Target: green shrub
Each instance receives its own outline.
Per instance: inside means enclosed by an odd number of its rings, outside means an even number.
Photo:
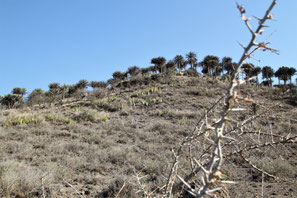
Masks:
[[[21,125],[28,124],[26,125],[33,124],[38,124],[42,122],[43,120],[36,115],[23,115],[19,116],[15,116],[7,118],[7,119],[4,125],[5,127]]]
[[[101,108],[107,111],[111,112],[115,112],[123,109],[123,106],[121,102],[119,97],[111,95],[111,96],[98,100],[93,101],[92,104],[93,106],[97,108]]]
[[[97,103],[96,106],[100,108],[102,108],[107,111],[111,112],[115,112],[120,110],[124,107],[123,106],[122,104],[118,102],[114,103],[110,103],[106,101],[101,101]]]
[[[130,105],[135,106],[138,104],[142,105],[143,106],[150,106],[154,104],[158,104],[163,102],[163,99],[159,97],[148,97],[144,98],[130,98],[129,101]]]
[[[169,113],[170,115],[170,110],[159,110],[158,112],[157,110],[157,115],[161,117],[168,117]]]
[[[77,117],[78,121],[82,121],[80,120],[95,122],[96,120],[96,116],[94,112],[84,111],[86,112],[83,112]]]
[[[45,116],[45,120],[48,121],[57,123],[66,124],[72,124],[74,122],[73,119],[72,119],[68,117],[61,116],[61,115],[48,114],[46,115]]]
[[[184,125],[188,123],[189,119],[188,117],[184,116],[182,118],[178,120],[178,124],[180,125]]]
[[[135,106],[136,104],[140,104],[144,106],[149,106],[153,104],[163,103],[163,99],[160,97],[157,96],[163,92],[158,88],[156,87],[149,87],[149,88],[141,90],[136,91],[131,94],[130,97],[131,97],[129,100],[130,105]]]

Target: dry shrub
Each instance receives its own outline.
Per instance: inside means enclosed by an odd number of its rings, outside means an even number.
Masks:
[[[200,87],[192,87],[190,88],[185,92],[189,95],[202,96],[212,96],[213,94],[208,88]]]
[[[294,177],[295,172],[294,168],[287,160],[283,160],[279,158],[277,159],[272,159],[269,157],[265,157],[261,159],[260,159],[253,157],[251,160],[256,166],[273,175],[275,175],[281,177]]]
[[[113,98],[108,97],[110,98],[104,98],[99,100],[95,100],[91,102],[91,105],[96,108],[100,108],[106,111],[113,112],[115,112],[123,109],[123,103],[119,100],[118,99],[114,100],[113,99]]]
[[[89,109],[85,109],[80,112],[76,112],[76,114],[74,118],[76,120],[79,122],[83,121],[98,122],[104,122],[108,121],[108,114],[104,112],[99,112],[96,110]]]
[[[108,187],[107,187],[100,193],[98,195],[99,198],[104,198],[111,197],[124,198],[128,197],[131,198],[135,198],[140,197],[135,193],[134,186],[131,185],[124,176],[119,176],[116,178],[111,182],[110,183]]]
[[[105,88],[96,88],[91,92],[90,93],[88,98],[92,99],[90,100],[95,99],[101,99],[107,96],[108,94],[108,90]]]
[[[126,149],[125,149],[118,147],[113,147],[109,149],[108,149],[106,158],[107,157],[106,161],[111,163],[113,164],[122,165],[120,164],[125,164],[126,160],[127,160],[127,156],[129,153],[130,152]]]
[[[169,122],[165,121],[159,121],[155,122],[150,125],[148,125],[147,130],[151,132],[155,132],[153,133],[159,132],[160,135],[164,135],[170,133],[173,129],[174,127]]]
[[[0,194],[5,197],[32,197],[36,196],[37,197],[42,194],[41,179],[43,175],[41,171],[18,162],[14,161],[5,161],[0,163]]]

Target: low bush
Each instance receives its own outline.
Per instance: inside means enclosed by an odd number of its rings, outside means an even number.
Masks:
[[[5,162],[0,162],[0,191],[1,197],[34,197],[37,195],[41,195],[42,191],[40,183],[40,179],[42,176],[41,171],[32,168],[22,163],[14,161],[3,161]]]
[[[210,96],[211,94],[207,88],[202,88],[198,87],[200,88],[196,87],[191,87],[193,88],[190,88],[185,92],[190,95],[203,96]]]
[[[57,123],[66,124],[71,124],[75,121],[69,117],[65,117],[60,115],[48,114],[46,115],[45,116],[45,120],[48,121]]]
[[[83,121],[98,122],[107,122],[108,120],[108,116],[107,114],[103,112],[99,112],[95,110],[83,110],[83,111],[76,115],[74,119],[78,121],[79,122]]]
[[[199,75],[199,73],[194,69],[190,69],[186,70],[184,74],[187,76],[198,77]]]
[[[114,96],[111,95],[111,96],[98,100],[94,100],[91,104],[92,106],[96,108],[100,108],[110,112],[115,112],[123,109],[123,105],[118,97]]]
[[[253,163],[258,167],[264,170],[264,171],[276,176],[283,177],[292,177],[295,173],[295,171],[293,167],[288,161],[280,159],[272,159],[269,157],[265,157],[261,159],[254,157],[255,158],[251,158],[252,163]]]
[[[189,122],[189,118],[184,116],[182,118],[178,120],[178,124],[180,125],[184,125],[188,123]]]
[[[21,125],[28,124],[26,125],[33,124],[38,124],[42,122],[44,120],[42,119],[36,115],[22,115],[18,116],[8,117],[5,123],[4,124],[5,127]]]

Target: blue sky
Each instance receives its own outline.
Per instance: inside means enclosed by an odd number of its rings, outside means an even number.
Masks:
[[[190,51],[196,52],[200,61],[205,55],[229,56],[237,61],[243,51],[236,41],[246,44],[250,38],[249,33],[240,18],[234,0],[124,0],[0,0],[0,67],[1,71],[0,84],[0,95],[8,94],[15,87],[23,87],[30,91],[37,87],[47,90],[48,83],[57,82],[64,84],[73,84],[82,79],[93,80],[107,80],[115,70],[126,71],[129,66],[136,65],[142,67],[149,66],[152,57],[164,56],[168,60],[179,54],[184,55]],[[297,16],[295,12],[297,0],[285,1],[279,0],[273,12],[276,18],[276,22],[269,22],[270,28],[266,28],[264,34],[258,41],[268,39],[272,47],[280,50],[280,55],[276,55],[269,52],[257,52],[255,57],[262,62],[251,60],[255,65],[264,66],[269,65],[276,69],[281,66],[297,67]],[[239,3],[245,5],[247,12],[247,16],[263,16],[266,9],[270,4],[271,0],[240,0]],[[253,26],[257,25],[254,19]]]

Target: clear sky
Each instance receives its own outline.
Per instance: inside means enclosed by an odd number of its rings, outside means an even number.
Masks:
[[[164,56],[168,60],[179,54],[184,55],[190,51],[197,52],[199,62],[205,55],[215,55],[219,57],[231,56],[236,62],[243,52],[237,41],[246,44],[250,38],[248,31],[241,20],[234,0],[0,0],[0,95],[8,94],[15,87],[23,87],[30,91],[37,87],[46,90],[49,83],[56,82],[63,84],[73,84],[82,79],[101,81],[109,79],[114,71],[126,71],[129,66],[148,67],[152,57]],[[250,60],[253,64],[261,66],[269,65],[276,69],[281,66],[297,67],[297,17],[296,13],[297,5],[297,0],[279,0],[273,12],[276,18],[276,22],[269,22],[270,28],[266,28],[265,33],[258,41],[269,39],[272,48],[280,50],[280,56],[266,52],[258,52],[255,57],[261,61]],[[266,9],[270,4],[272,0],[238,0],[247,8],[247,16],[263,16]],[[253,25],[257,26],[255,19]]]

